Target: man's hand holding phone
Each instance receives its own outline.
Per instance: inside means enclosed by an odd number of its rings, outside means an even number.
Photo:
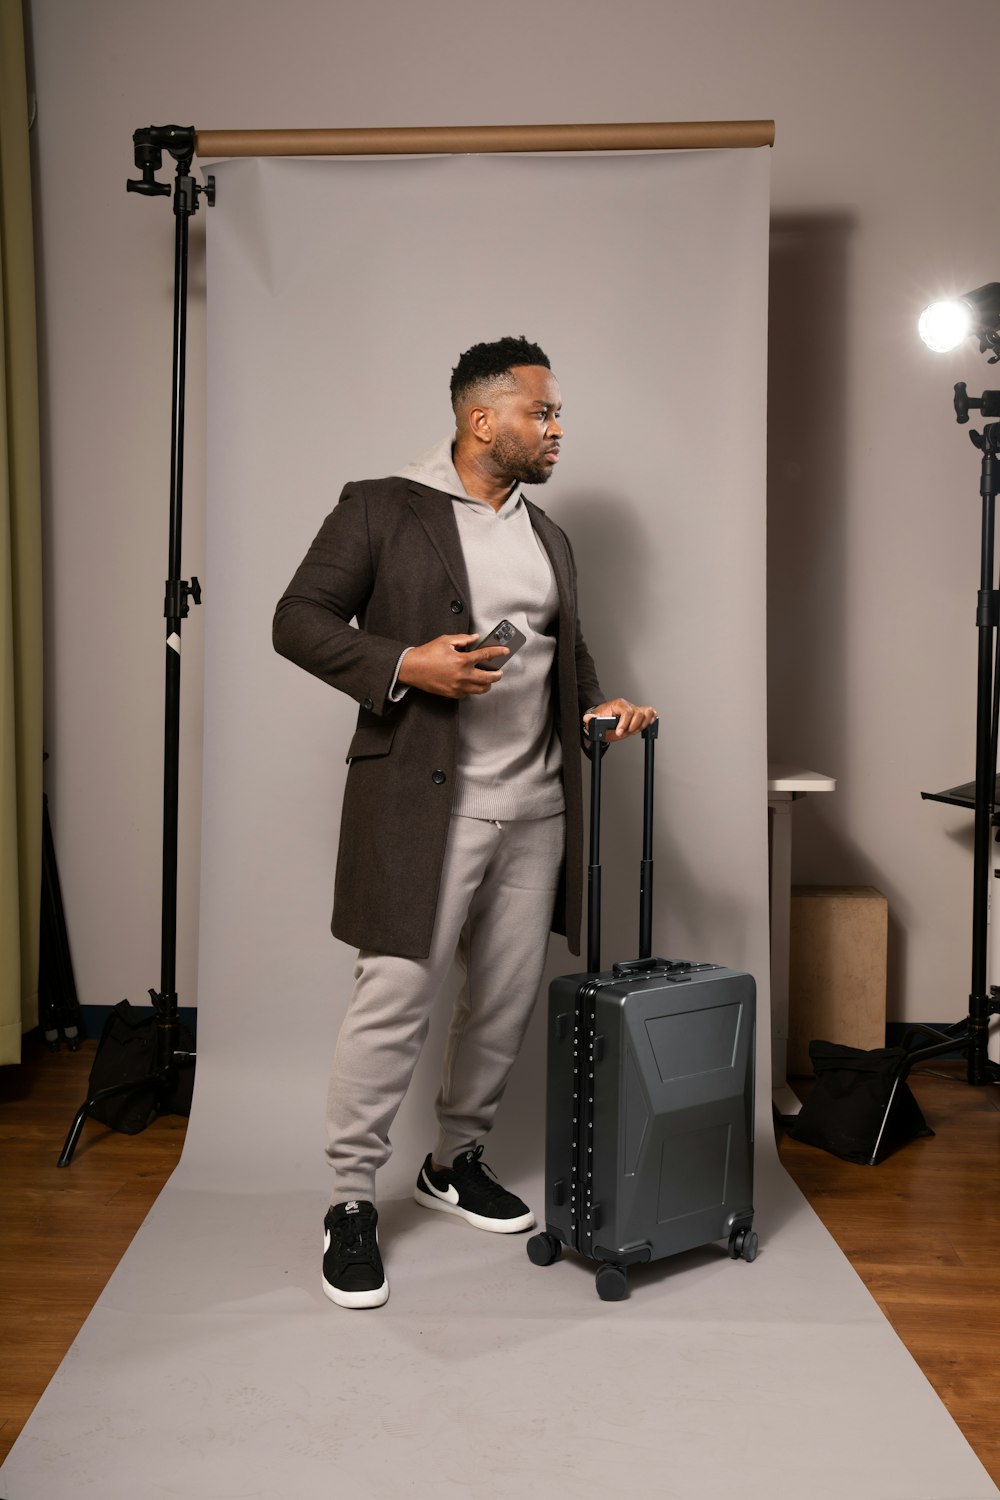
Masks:
[[[495,647],[509,657],[516,653],[525,643],[526,638],[509,620],[503,619],[489,632],[479,640],[477,650]],[[489,661],[480,661],[480,670],[489,670],[493,664]]]
[[[502,676],[499,664],[523,643],[524,637],[513,626],[509,627],[520,640],[510,639],[510,644],[501,644],[496,635],[499,626],[477,645],[481,638],[476,634],[443,635],[407,651],[402,660],[397,681],[401,684],[449,698],[461,699],[467,696],[485,694]]]

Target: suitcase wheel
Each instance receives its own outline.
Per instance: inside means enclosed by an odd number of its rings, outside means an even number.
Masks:
[[[562,1244],[556,1237],[546,1233],[540,1233],[529,1238],[526,1247],[528,1256],[534,1265],[545,1266],[551,1264],[558,1260],[562,1253]]]
[[[624,1268],[613,1264],[604,1264],[597,1270],[595,1283],[597,1292],[601,1300],[608,1301],[615,1301],[624,1299],[627,1294],[627,1275]]]
[[[742,1259],[748,1262],[753,1262],[757,1257],[759,1246],[758,1235],[748,1226],[734,1231],[729,1240],[729,1256],[734,1259]]]

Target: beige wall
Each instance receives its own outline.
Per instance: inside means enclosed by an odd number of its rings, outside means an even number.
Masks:
[[[991,371],[973,349],[934,360],[915,342],[914,317],[928,297],[1000,277],[994,99],[978,61],[1000,42],[1000,9],[990,0],[704,0],[697,8],[666,0],[554,0],[472,8],[461,0],[286,0],[280,5],[254,0],[25,0],[35,68],[47,554],[47,776],[78,985],[84,1003],[106,1004],[159,983],[160,784],[173,220],[166,203],[125,195],[133,128],[153,122],[218,127],[775,117],[770,435],[771,753],[838,776],[836,796],[796,809],[796,876],[811,882],[874,883],[890,899],[890,1014],[942,1020],[962,1014],[969,985],[969,819],[918,797],[973,775],[975,680],[974,596],[978,581],[978,463],[949,409],[954,380],[980,391]],[[182,1005],[195,1002],[203,621],[196,611],[185,627],[179,988]],[[194,227],[184,572],[200,572],[204,536],[203,211]],[[718,409],[718,448],[705,456],[706,483],[739,487],[740,455],[727,447],[727,410]],[[529,233],[512,204],[497,204],[496,233]]]

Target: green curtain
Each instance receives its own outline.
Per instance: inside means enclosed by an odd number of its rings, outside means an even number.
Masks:
[[[40,499],[37,356],[27,96],[21,0],[0,0],[0,331],[3,340],[0,367],[0,1063],[20,1061],[22,1031],[37,1024],[42,812],[42,643]]]

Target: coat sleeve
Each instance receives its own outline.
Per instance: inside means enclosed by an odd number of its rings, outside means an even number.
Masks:
[[[579,707],[581,717],[591,708],[607,700],[601,688],[597,677],[596,668],[583,636],[579,619],[577,617],[575,649]]]
[[[367,505],[362,485],[347,484],[336,507],[327,517],[275,609],[272,638],[276,652],[358,701],[365,709],[379,715],[394,707],[388,696],[401,652],[417,642],[397,641],[371,633],[351,621],[363,618],[375,584],[375,568],[370,539]]]
[[[575,622],[575,662],[579,712],[581,717],[591,708],[605,701],[605,696],[600,686],[595,665],[583,635],[578,610],[578,577],[572,546],[567,535],[563,533],[572,571],[573,598],[577,606]]]

